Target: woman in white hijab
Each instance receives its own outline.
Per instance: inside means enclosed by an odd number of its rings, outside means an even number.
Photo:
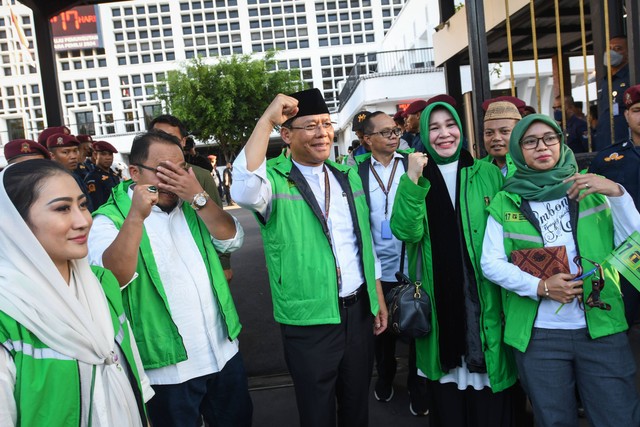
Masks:
[[[0,343],[0,426],[146,426],[145,403],[153,394],[140,362],[137,348],[124,313],[118,283],[109,270],[91,268],[87,260],[87,239],[92,220],[86,206],[86,197],[80,190],[73,177],[57,163],[47,160],[32,160],[10,166],[0,174]]]

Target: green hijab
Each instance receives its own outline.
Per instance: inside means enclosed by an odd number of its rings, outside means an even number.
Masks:
[[[434,160],[438,165],[451,163],[458,160],[462,146],[463,132],[460,119],[454,107],[447,103],[443,102],[435,102],[435,103],[428,105],[422,113],[420,119],[420,135],[424,146],[430,158]],[[440,157],[431,145],[429,135],[429,130],[430,116],[435,108],[445,109],[452,115],[458,126],[460,133],[460,138],[458,142],[458,146],[456,152],[450,157],[446,158]]]
[[[533,114],[525,117],[517,123],[511,134],[509,146],[509,152],[516,167],[516,170],[512,177],[508,179],[504,185],[503,190],[520,195],[524,200],[541,201],[555,200],[562,198],[570,187],[572,183],[562,183],[566,179],[577,173],[578,169],[574,154],[565,143],[565,136],[556,121],[546,115],[538,114]],[[554,168],[544,171],[535,170],[528,167],[523,156],[520,141],[527,130],[535,122],[541,122],[549,126],[556,132],[561,135],[560,148],[560,157]]]

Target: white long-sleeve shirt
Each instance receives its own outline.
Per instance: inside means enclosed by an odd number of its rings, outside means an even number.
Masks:
[[[190,231],[182,210],[179,205],[168,214],[156,206],[152,208],[151,214],[145,219],[144,224],[150,243],[152,251],[171,311],[172,319],[176,325],[185,345],[188,359],[176,364],[146,371],[152,385],[177,384],[191,379],[220,371],[225,365],[238,351],[238,340],[229,341],[223,319],[214,296],[204,262]],[[115,239],[119,231],[111,220],[107,216],[99,215],[94,218],[94,222],[89,236],[89,259],[91,264],[103,266],[102,255]],[[242,245],[244,233],[238,221],[234,218],[237,234],[231,239],[220,241],[212,237],[212,241],[216,249],[221,253],[234,251]]]
[[[490,216],[488,220],[484,238],[481,265],[484,275],[491,281],[521,296],[538,300],[537,290],[540,279],[522,270],[508,261],[504,246],[502,225]],[[543,202],[529,202],[534,214],[547,221],[541,221],[542,235],[545,247],[565,245],[569,261],[578,254],[569,223],[569,215],[567,198]],[[586,327],[584,312],[579,308],[577,299],[558,310],[562,303],[546,298],[541,300],[534,327],[553,329],[577,329]],[[614,228],[614,240],[616,245],[623,241],[636,230],[640,230],[640,215],[636,209],[632,198],[625,190],[623,196],[607,198],[611,210]],[[577,267],[573,262],[569,262],[570,271],[573,275],[577,272]]]
[[[338,266],[341,270],[342,284],[339,293],[341,297],[346,296],[356,291],[364,281],[364,275],[361,269],[359,259],[359,251],[354,232],[354,228],[347,200],[339,183],[329,169],[328,173],[330,185],[330,206],[327,224],[331,233],[332,247]],[[233,183],[231,189],[232,199],[242,207],[258,213],[268,222],[271,211],[272,189],[271,184],[267,177],[266,160],[253,172],[247,170],[245,150],[243,149],[234,162],[233,175]],[[304,177],[313,193],[319,206],[324,213],[325,186],[323,166],[314,167],[302,165],[293,161]],[[375,277],[380,279],[380,262],[376,257],[375,266]]]

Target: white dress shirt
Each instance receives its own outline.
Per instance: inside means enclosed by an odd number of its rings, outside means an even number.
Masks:
[[[238,351],[238,340],[229,341],[223,319],[211,287],[204,261],[193,238],[180,205],[167,214],[155,205],[152,209],[151,214],[145,219],[144,224],[171,312],[172,320],[176,325],[185,345],[188,359],[176,364],[146,371],[152,385],[182,383],[188,380],[220,371],[225,365]],[[108,217],[99,214],[95,218],[89,237],[89,259],[91,264],[103,266],[102,255],[115,239],[119,231]],[[242,246],[244,231],[235,217],[236,235],[232,239],[220,241],[212,237],[213,244],[219,252],[231,252]]]
[[[336,260],[337,266],[341,270],[342,285],[339,291],[341,297],[346,296],[356,291],[364,281],[364,275],[361,269],[360,256],[347,199],[339,183],[329,168],[327,168],[330,187],[330,206],[327,224],[331,235],[332,247]],[[232,200],[242,207],[258,213],[267,221],[271,211],[272,189],[271,184],[267,177],[266,160],[253,172],[247,170],[245,151],[244,148],[234,162],[233,175],[233,183],[231,189]],[[323,214],[325,210],[325,183],[323,166],[308,166],[302,165],[292,160],[307,181]],[[376,278],[380,278],[380,263],[376,258]]]

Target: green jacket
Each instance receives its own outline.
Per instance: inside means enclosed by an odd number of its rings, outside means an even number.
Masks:
[[[464,237],[467,244],[467,251],[474,270],[481,310],[479,322],[481,327],[480,336],[489,378],[493,392],[498,392],[507,388],[514,384],[516,379],[516,370],[511,350],[502,341],[503,326],[500,287],[488,281],[481,273],[480,260],[484,233],[487,217],[485,210],[490,201],[502,186],[503,178],[498,168],[485,162],[475,160],[472,166],[461,168],[459,199]],[[413,280],[420,276],[424,287],[433,302],[434,296],[433,269],[428,220],[425,200],[431,184],[426,178],[420,177],[416,186],[405,173],[401,179],[396,195],[390,224],[393,234],[398,238],[406,242],[409,262],[409,274]],[[432,330],[428,337],[416,339],[417,366],[431,380],[436,381],[446,374],[441,368],[439,350],[439,331],[436,308],[434,304],[431,317]],[[416,270],[421,265],[420,275]]]
[[[505,177],[505,179],[509,178],[515,173],[516,169],[515,165],[513,162],[512,158],[509,153],[507,153],[506,158],[507,173]],[[479,160],[493,164],[494,159],[492,156],[488,155]]]
[[[143,230],[136,270],[138,277],[122,290],[125,309],[134,333],[145,369],[158,368],[175,364],[188,358],[182,339],[176,326],[171,317],[171,312],[146,231]],[[207,227],[192,208],[184,202],[181,207],[208,274],[213,292],[226,325],[229,340],[237,338],[241,328],[238,315],[227,282]],[[110,199],[92,215],[106,215],[119,230],[131,208],[131,200],[128,194],[128,189],[134,181],[126,181],[114,188]]]
[[[267,174],[272,187],[272,196],[270,216],[266,224],[260,215],[256,214],[262,233],[274,309],[274,318],[278,323],[295,325],[337,324],[341,322],[338,301],[338,289],[336,263],[331,246],[329,231],[322,219],[323,215],[306,180],[290,159],[282,157],[278,162],[273,162],[267,166]],[[369,295],[371,312],[376,315],[379,310],[376,288],[375,261],[370,230],[369,213],[361,183],[356,170],[327,160],[324,164],[333,171],[346,196],[354,223],[354,230],[360,255],[361,265]]]
[[[578,254],[601,264],[614,248],[614,234],[611,213],[604,196],[591,194],[577,204],[570,200],[570,211],[573,232]],[[505,251],[509,259],[512,250],[543,247],[543,240],[541,234],[534,225],[533,214],[528,212],[519,195],[502,191],[496,195],[488,210],[492,217],[503,226]],[[587,308],[585,312],[587,325],[590,335],[594,339],[626,330],[627,326],[624,314],[624,308],[619,287],[618,273],[611,267],[605,267],[605,285],[600,298],[612,306],[611,311]],[[537,312],[539,301],[520,296],[503,288],[505,312],[505,342],[522,352],[527,349]],[[583,284],[585,296],[591,294],[592,284],[590,279],[586,279]]]
[[[82,402],[78,361],[47,347],[36,335],[4,313],[0,311],[0,342],[9,352],[16,366],[16,381],[14,393],[18,416],[18,426],[57,426],[61,427],[80,426]],[[141,418],[146,426],[146,417],[140,377],[131,346],[129,328],[125,316],[118,282],[110,271],[93,266],[92,269],[102,284],[108,303],[117,343],[124,355],[130,371],[133,376],[130,380],[138,405]]]

